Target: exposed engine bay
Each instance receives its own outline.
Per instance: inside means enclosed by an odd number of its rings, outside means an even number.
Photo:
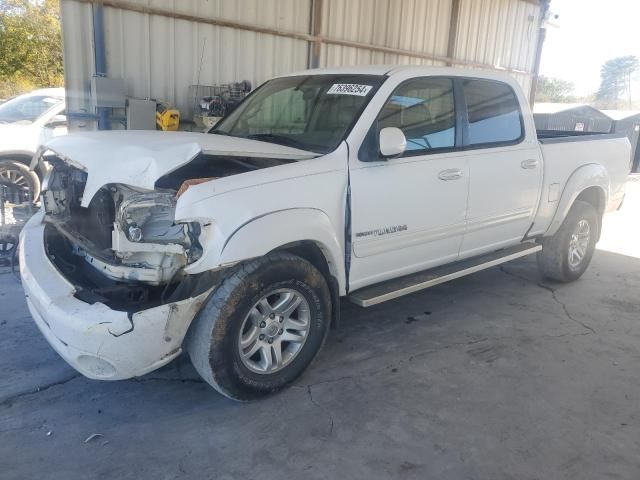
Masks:
[[[186,275],[182,273],[185,266],[198,260],[202,254],[202,247],[199,242],[200,228],[198,223],[174,223],[177,198],[192,185],[250,171],[279,165],[290,161],[264,158],[224,157],[200,154],[189,163],[157,180],[155,191],[145,191],[120,184],[104,185],[92,198],[87,208],[80,206],[88,174],[53,155],[43,157],[48,166],[49,173],[45,181],[42,198],[47,226],[45,240],[48,255],[61,272],[79,287],[77,295],[90,302],[100,301],[116,308],[120,305],[162,303],[168,292],[183,282]]]

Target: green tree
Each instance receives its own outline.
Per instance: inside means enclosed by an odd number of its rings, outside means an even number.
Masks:
[[[0,97],[4,98],[35,88],[58,86],[63,85],[62,45],[59,12],[59,2],[55,0],[0,0]]]
[[[543,76],[541,75],[538,79],[535,98],[536,102],[559,102],[566,103],[575,101],[574,90],[574,84],[571,82],[556,78]]]
[[[631,87],[634,75],[640,70],[640,62],[636,56],[624,56],[608,60],[601,68],[601,83],[598,91],[596,94],[596,103],[601,108],[608,108],[617,109],[623,107],[623,100],[626,97],[628,108],[632,107],[632,89]]]

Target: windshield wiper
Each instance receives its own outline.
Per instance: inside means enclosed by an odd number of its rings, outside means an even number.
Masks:
[[[218,129],[213,129],[215,130],[211,130],[207,133],[213,134],[227,136],[234,136],[229,133]]]
[[[254,140],[264,141],[309,151],[309,147],[289,137],[285,136],[278,135],[270,133],[262,133],[260,134],[256,134],[248,135],[246,138]]]

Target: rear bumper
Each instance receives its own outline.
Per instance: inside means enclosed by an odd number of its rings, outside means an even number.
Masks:
[[[88,378],[104,380],[118,380],[143,375],[164,365],[180,354],[184,337],[191,322],[204,302],[208,292],[192,298],[132,313],[116,311],[100,303],[88,304],[74,297],[75,287],[67,281],[51,262],[45,252],[43,214],[38,212],[27,224],[20,235],[20,269],[28,307],[37,326],[57,353],[74,368]]]

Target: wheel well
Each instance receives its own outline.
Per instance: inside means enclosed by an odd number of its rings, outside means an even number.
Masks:
[[[281,246],[274,251],[286,251],[302,258],[308,261],[322,273],[326,280],[331,292],[332,308],[332,320],[331,325],[335,328],[338,326],[340,318],[340,301],[339,286],[337,276],[332,270],[336,266],[331,264],[323,250],[316,242],[309,240],[305,240]]]
[[[12,160],[20,162],[28,166],[31,163],[32,157],[25,154],[10,154],[6,155],[4,154],[0,154],[0,161],[7,160]]]
[[[604,213],[605,207],[605,195],[602,189],[599,187],[592,186],[584,190],[580,193],[576,199],[576,201],[582,201],[591,204],[595,208],[598,215],[599,222],[598,229],[598,239],[600,238],[602,217]]]
[[[589,203],[594,207],[600,216],[604,213],[605,205],[605,197],[604,193],[601,188],[593,186],[586,189],[581,192],[576,199],[584,202]]]

